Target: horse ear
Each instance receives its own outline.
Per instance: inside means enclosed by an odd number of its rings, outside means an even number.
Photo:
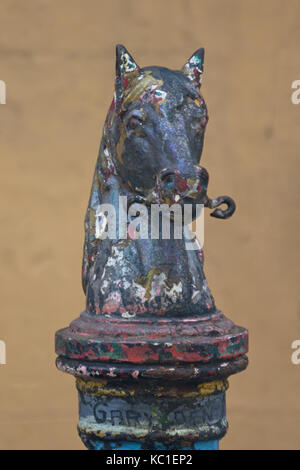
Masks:
[[[204,48],[200,48],[191,56],[184,66],[183,65],[182,71],[189,79],[195,83],[198,88],[202,87],[201,86],[203,73],[204,67],[203,69],[204,63]]]
[[[133,79],[138,75],[140,71],[139,67],[133,58],[129,53],[124,46],[120,45],[116,45],[116,98],[117,102],[120,102],[123,94],[125,90],[130,84]]]

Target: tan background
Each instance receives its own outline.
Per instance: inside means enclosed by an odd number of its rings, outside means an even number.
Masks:
[[[112,97],[116,42],[124,43],[141,66],[156,64],[178,69],[200,45],[206,48],[205,77],[202,90],[208,105],[210,117],[202,162],[211,175],[209,191],[211,197],[226,193],[235,198],[239,208],[233,219],[223,222],[206,216],[205,240],[206,274],[218,306],[235,322],[250,329],[250,364],[247,371],[231,378],[228,399],[229,432],[220,445],[224,449],[255,449],[300,448],[300,367],[291,363],[291,341],[300,338],[298,219],[299,197],[300,106],[291,103],[291,82],[300,78],[300,1],[266,0],[153,0],[125,1],[75,0],[2,0],[0,6],[0,78],[7,83],[7,105],[0,105],[1,297],[0,338],[7,343],[7,365],[0,367],[0,449],[84,448],[76,434],[77,400],[73,378],[57,371],[54,365],[54,332],[79,315],[84,306],[80,275],[83,238],[83,222],[104,119]]]

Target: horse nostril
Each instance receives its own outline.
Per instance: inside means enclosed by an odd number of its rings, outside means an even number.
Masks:
[[[175,177],[175,171],[170,169],[165,169],[161,171],[159,177],[161,181],[161,185],[165,191],[174,191],[175,189],[176,184]]]
[[[174,169],[165,169],[160,172],[160,186],[162,191],[175,194],[182,197],[187,191],[189,187],[186,177],[181,174],[178,169],[172,170]]]
[[[163,181],[163,187],[167,190],[171,190],[175,189],[175,180],[174,175],[168,175]]]
[[[165,180],[169,178],[167,177],[173,176],[176,172],[175,170],[169,169],[164,169],[160,172],[159,177],[161,181],[165,181]]]

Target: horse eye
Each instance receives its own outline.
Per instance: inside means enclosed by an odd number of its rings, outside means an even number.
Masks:
[[[135,129],[139,127],[143,124],[143,122],[140,118],[136,116],[132,116],[128,121],[127,124],[127,128],[130,129]]]
[[[192,128],[198,132],[200,132],[202,133],[205,129],[207,122],[208,121],[204,118],[200,119],[198,118],[192,122]]]

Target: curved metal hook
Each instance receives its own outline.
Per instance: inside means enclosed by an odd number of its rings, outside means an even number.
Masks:
[[[226,219],[233,215],[235,211],[236,207],[236,205],[233,199],[228,196],[220,196],[220,197],[213,199],[211,199],[207,197],[207,200],[204,206],[213,209],[221,205],[222,204],[226,204],[227,206],[226,210],[218,209],[214,210],[210,215],[217,218],[222,219]]]

